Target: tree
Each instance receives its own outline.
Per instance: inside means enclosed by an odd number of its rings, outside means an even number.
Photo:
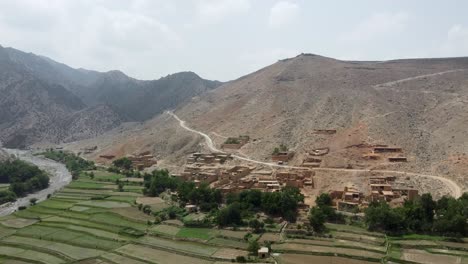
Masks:
[[[89,175],[90,178],[93,179],[94,179],[95,175],[94,172],[90,172]]]
[[[224,226],[231,225],[233,224],[238,225],[242,223],[241,212],[239,203],[236,202],[220,210],[219,211],[216,217],[216,221],[219,226]]]
[[[309,221],[311,226],[315,232],[320,233],[324,231],[325,229],[325,225],[324,225],[326,217],[326,216],[323,212],[319,207],[313,207],[311,210],[309,218]]]
[[[37,198],[32,198],[28,201],[30,201],[30,205],[32,206],[36,205],[36,204],[38,200]]]
[[[260,220],[254,219],[249,221],[249,227],[252,228],[254,233],[261,233],[263,231],[264,223],[259,221]]]
[[[126,170],[130,170],[132,165],[132,164],[131,160],[126,157],[122,157],[124,158],[117,159],[113,161],[113,165],[116,167],[121,168]]]
[[[329,194],[327,193],[321,193],[316,199],[316,205],[321,208],[325,206],[331,206],[332,204],[332,200]]]
[[[260,250],[260,246],[259,244],[256,240],[252,240],[251,242],[250,240],[248,247],[248,251],[253,255],[257,255],[258,253],[259,248]]]
[[[119,181],[118,182],[118,190],[119,192],[123,192],[124,190],[124,186],[123,182]]]

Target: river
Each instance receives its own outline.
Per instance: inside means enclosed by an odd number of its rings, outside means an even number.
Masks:
[[[49,159],[42,157],[35,156],[29,151],[20,150],[12,149],[3,149],[10,155],[14,155],[21,160],[31,163],[37,166],[48,173],[50,178],[49,187],[40,191],[30,194],[25,197],[19,198],[16,202],[0,205],[0,216],[5,216],[10,214],[14,212],[21,206],[29,206],[31,198],[36,198],[39,202],[47,199],[47,194],[52,194],[56,191],[59,190],[71,182],[72,176],[70,172],[66,169],[65,165]]]

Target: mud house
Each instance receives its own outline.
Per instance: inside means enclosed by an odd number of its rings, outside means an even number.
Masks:
[[[258,257],[261,258],[268,258],[269,256],[269,248],[267,247],[261,247],[258,251]]]
[[[115,158],[117,156],[109,154],[103,154],[105,155],[101,155],[98,157],[110,160]]]
[[[227,160],[232,158],[230,154],[220,153],[193,153],[187,157],[187,164],[194,164],[198,163],[205,164],[212,164],[216,163],[218,164],[222,164]]]
[[[294,155],[294,152],[290,151],[284,151],[280,152],[272,154],[272,160],[275,162],[286,162],[290,160]]]
[[[313,133],[316,134],[329,135],[336,134],[336,129],[315,129]]]
[[[329,153],[329,148],[318,148],[311,150],[308,154],[308,155],[315,156],[321,156],[325,155]]]
[[[388,160],[390,162],[407,162],[407,158],[405,157],[389,157]]]
[[[142,170],[145,168],[147,168],[157,164],[157,161],[154,156],[149,154],[149,152],[144,152],[146,153],[141,153],[137,155],[128,156],[128,159],[132,162],[132,166],[133,168],[138,170]]]
[[[402,148],[398,147],[374,147],[373,150],[374,153],[397,153],[402,152]]]

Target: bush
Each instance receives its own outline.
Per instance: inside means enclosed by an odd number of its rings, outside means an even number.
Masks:
[[[237,256],[236,258],[236,262],[242,263],[246,263],[247,262],[247,258],[246,260],[245,256]]]

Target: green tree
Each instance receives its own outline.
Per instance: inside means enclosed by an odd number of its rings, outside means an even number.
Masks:
[[[256,240],[252,240],[251,242],[250,240],[248,247],[248,251],[253,255],[257,255],[258,253],[259,248],[260,250],[260,246],[259,244]]]
[[[36,204],[38,200],[37,198],[32,198],[28,201],[30,201],[30,205],[32,206],[36,205]]]
[[[310,212],[309,221],[311,226],[315,232],[320,233],[324,231],[325,230],[325,226],[324,224],[326,219],[326,215],[323,212],[319,207],[313,207]]]
[[[113,163],[114,166],[122,169],[129,170],[131,169],[132,164],[131,160],[126,157],[122,157],[122,158],[114,160]]]

